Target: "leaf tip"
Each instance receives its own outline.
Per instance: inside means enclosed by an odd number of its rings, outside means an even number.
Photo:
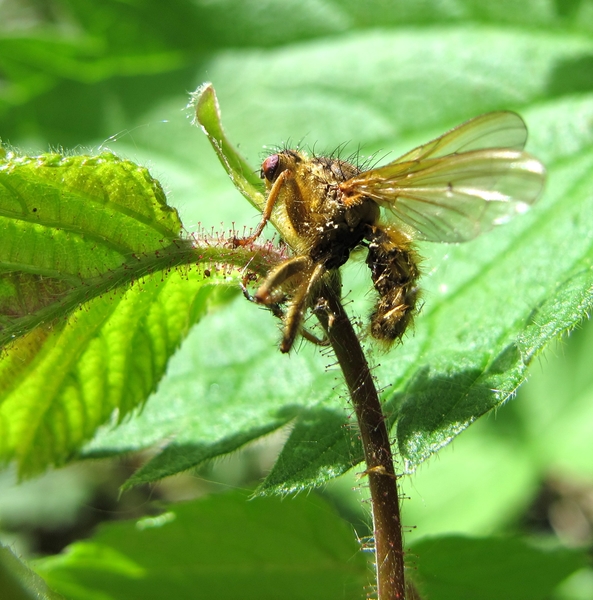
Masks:
[[[193,124],[198,125],[204,128],[205,122],[213,113],[217,121],[220,120],[220,110],[213,84],[210,82],[205,82],[197,88],[197,90],[191,94],[187,108],[194,110]]]

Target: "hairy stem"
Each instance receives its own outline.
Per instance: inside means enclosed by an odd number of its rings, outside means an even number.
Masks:
[[[350,321],[335,290],[326,284],[320,294],[325,301],[325,310],[319,310],[317,315],[329,339],[346,380],[358,421],[367,469],[371,499],[374,531],[378,600],[404,600],[406,596],[406,586],[404,578],[404,562],[403,543],[397,482],[386,424],[377,392],[365,355]]]

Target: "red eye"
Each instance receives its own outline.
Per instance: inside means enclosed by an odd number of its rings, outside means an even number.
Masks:
[[[265,177],[268,181],[273,182],[278,175],[279,159],[278,154],[274,154],[265,159],[262,165],[261,172],[261,177],[264,178]]]

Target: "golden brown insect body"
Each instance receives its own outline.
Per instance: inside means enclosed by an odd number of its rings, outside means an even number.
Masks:
[[[276,204],[277,209],[283,212],[282,218],[284,229],[290,232],[294,248],[298,254],[307,255],[315,262],[319,262],[329,269],[336,268],[347,262],[351,250],[366,236],[368,226],[373,224],[379,217],[379,206],[369,198],[352,206],[346,205],[339,185],[359,173],[358,169],[345,161],[326,157],[309,157],[302,153],[292,150],[286,150],[266,158],[262,166],[262,175],[269,189],[273,191],[279,176],[283,175],[283,179],[278,186]]]
[[[262,174],[274,200],[278,218],[297,255],[273,270],[254,296],[255,300],[263,304],[277,304],[287,299],[289,303],[285,319],[285,332],[281,348],[284,352],[289,350],[300,327],[303,313],[315,299],[314,290],[323,276],[341,266],[347,261],[352,250],[366,241],[369,248],[367,262],[371,270],[374,284],[381,297],[371,319],[371,331],[375,337],[391,341],[401,336],[414,310],[416,298],[415,281],[418,276],[415,259],[409,247],[409,239],[397,230],[379,229],[376,225],[380,215],[379,205],[373,199],[365,198],[348,207],[340,185],[361,172],[355,166],[335,158],[323,157],[309,157],[293,150],[286,150],[265,159],[262,168]]]
[[[334,287],[339,287],[339,269],[348,259],[352,250],[361,245],[368,247],[367,262],[378,298],[371,317],[371,335],[388,342],[401,338],[414,315],[417,297],[418,259],[411,245],[413,238],[447,243],[466,241],[522,212],[537,199],[543,187],[545,172],[541,163],[522,150],[526,140],[526,128],[520,116],[510,112],[498,112],[479,116],[384,166],[366,171],[337,158],[309,156],[299,151],[287,150],[271,155],[263,161],[261,173],[268,190],[267,202],[259,226],[251,237],[237,243],[251,241],[259,235],[273,211],[284,238],[295,254],[270,272],[253,297],[256,302],[269,306],[285,321],[281,350],[288,353],[299,331],[312,340],[311,335],[301,330],[304,313],[317,301],[316,291],[323,278]]]

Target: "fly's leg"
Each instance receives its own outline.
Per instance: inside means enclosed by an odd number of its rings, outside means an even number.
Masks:
[[[416,314],[416,305],[419,293],[417,283],[420,273],[418,267],[418,257],[410,247],[409,239],[399,231],[385,227],[371,227],[368,236],[368,254],[366,262],[370,269],[374,286],[379,296],[371,316],[371,333],[375,338],[389,343],[401,338]]]
[[[297,256],[286,260],[272,270],[268,275],[253,297],[253,300],[257,303],[267,305],[276,304],[284,301],[286,296],[286,285],[289,280],[293,278],[301,279],[303,272],[310,268],[311,260],[305,256]]]
[[[321,339],[306,329],[301,327],[300,334],[308,341],[319,346],[325,346],[329,345],[329,341],[325,338]],[[276,317],[283,321],[285,320],[285,313],[279,303],[266,303],[265,305],[272,313]],[[247,276],[243,281],[241,285],[243,293],[246,299],[252,302],[262,304],[261,300],[258,302],[254,296],[250,294],[246,286],[249,279]]]
[[[242,238],[235,237],[233,240],[233,244],[235,247],[240,246],[245,246],[253,242],[259,237],[270,218],[281,189],[290,174],[290,170],[284,170],[278,177],[272,186],[269,192],[260,221],[256,229],[250,236]]]
[[[310,302],[312,292],[323,276],[327,271],[324,265],[318,263],[314,264],[308,259],[310,267],[302,275],[302,280],[298,286],[289,304],[284,320],[284,327],[283,338],[280,347],[281,352],[286,353],[290,351],[298,333],[301,332],[301,325],[304,313]]]
[[[321,339],[319,338],[308,330],[304,328],[301,328],[300,333],[303,338],[317,346],[325,347],[329,346],[329,340],[326,338]]]
[[[248,301],[255,303],[260,303],[249,291],[248,287],[247,287],[250,282],[257,278],[254,274],[248,273],[242,278],[241,283],[241,289],[244,296]],[[280,306],[280,304],[276,302],[276,303],[271,302],[266,304],[267,308],[271,311],[273,315],[282,320],[284,319],[284,312]]]
[[[304,312],[308,305],[311,291],[326,270],[322,265],[314,265],[309,257],[303,256],[297,256],[283,262],[270,272],[262,284],[253,296],[248,291],[246,285],[248,281],[244,278],[242,285],[244,295],[250,300],[267,307],[279,318],[284,322],[284,332],[281,347],[281,352],[288,352],[291,348],[298,333],[302,334],[306,339],[316,344],[325,345],[325,342],[300,327]],[[285,301],[288,295],[292,296],[287,310],[283,311],[279,304]],[[289,287],[294,289],[294,293],[289,295]]]

